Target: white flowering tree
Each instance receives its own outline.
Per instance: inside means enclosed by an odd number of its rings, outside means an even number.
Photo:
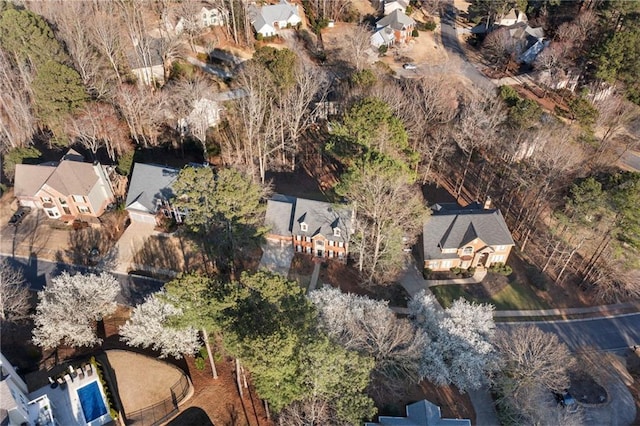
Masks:
[[[91,346],[102,342],[96,335],[96,322],[115,311],[116,307],[115,300],[120,291],[120,284],[113,276],[105,273],[99,275],[91,274],[79,274],[71,275],[65,272],[53,279],[42,291],[38,292],[38,302],[34,319],[33,342],[43,348],[55,348],[61,343],[72,347],[83,346]]]
[[[386,382],[407,379],[415,382],[419,381],[420,360],[426,343],[423,333],[416,329],[409,321],[399,318],[388,306],[388,302],[374,300],[364,296],[344,293],[333,287],[326,286],[310,293],[309,297],[318,309],[320,324],[330,338],[349,350],[353,350],[372,356],[376,363],[375,370],[384,377]]]
[[[492,305],[471,303],[463,299],[456,300],[449,309],[442,310],[434,296],[422,291],[413,297],[409,304],[411,317],[415,325],[424,331],[430,344],[424,346],[421,369],[421,375],[436,384],[453,384],[463,391],[478,388],[487,382],[487,378],[497,367],[497,355],[492,343],[495,327]]]
[[[163,291],[150,295],[142,304],[135,307],[131,317],[120,329],[121,340],[130,346],[149,348],[160,352],[161,359],[170,356],[180,359],[185,354],[194,354],[200,347],[196,330],[192,327],[179,328],[171,326],[173,321],[182,315],[182,310],[167,301]]]

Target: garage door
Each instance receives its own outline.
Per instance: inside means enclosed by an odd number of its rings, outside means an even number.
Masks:
[[[155,224],[155,217],[147,214],[142,213],[138,213],[132,212],[130,210],[129,215],[132,222],[147,223]]]

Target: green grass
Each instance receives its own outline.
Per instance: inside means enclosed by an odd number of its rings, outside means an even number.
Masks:
[[[453,301],[462,297],[469,301],[480,303],[490,303],[496,306],[496,310],[527,310],[548,309],[549,305],[544,300],[540,299],[530,287],[521,284],[517,282],[512,282],[503,289],[491,297],[481,298],[473,296],[464,289],[464,286],[458,285],[443,285],[430,288],[442,306],[449,307]]]

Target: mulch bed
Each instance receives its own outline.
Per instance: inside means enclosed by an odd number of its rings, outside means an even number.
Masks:
[[[575,399],[581,403],[592,404],[605,404],[608,400],[608,395],[605,389],[600,385],[585,371],[578,371],[570,374],[570,382],[571,380],[570,392]]]

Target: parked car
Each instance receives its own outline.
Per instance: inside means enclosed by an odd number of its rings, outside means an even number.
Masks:
[[[26,215],[30,212],[31,208],[27,207],[20,207],[12,216],[9,221],[9,225],[16,226],[23,220]]]
[[[404,64],[403,65],[403,69],[408,70],[413,70],[417,69],[417,66],[414,64],[410,63],[406,63]]]
[[[569,412],[573,413],[578,410],[578,406],[577,402],[573,396],[572,396],[568,390],[566,390],[561,393],[554,393],[557,403],[568,410]]]

